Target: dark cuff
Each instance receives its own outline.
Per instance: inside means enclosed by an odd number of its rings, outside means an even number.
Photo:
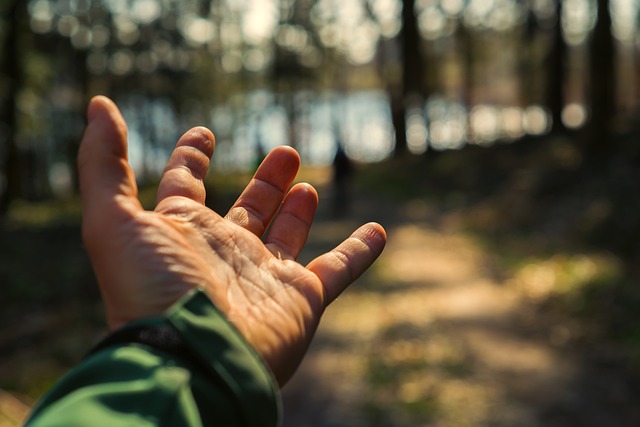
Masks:
[[[165,323],[129,325],[112,333],[97,344],[90,350],[86,357],[89,357],[107,348],[115,346],[127,345],[133,343],[145,345],[168,354],[174,357],[192,362],[197,362],[189,352],[178,330],[169,323]]]

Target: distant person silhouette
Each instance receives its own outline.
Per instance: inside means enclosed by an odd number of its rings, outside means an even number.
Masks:
[[[346,153],[340,141],[338,141],[336,152],[332,164],[332,171],[333,205],[332,203],[334,217],[340,217],[344,216],[349,212],[350,206],[350,182],[354,169],[353,163]]]

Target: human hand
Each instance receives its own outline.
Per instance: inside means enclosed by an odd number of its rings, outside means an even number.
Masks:
[[[386,240],[384,229],[376,223],[365,224],[333,250],[320,256],[304,267],[295,260],[305,243],[318,202],[314,188],[307,184],[297,184],[290,188],[299,166],[299,157],[291,147],[278,147],[267,156],[244,191],[224,218],[204,205],[205,191],[203,182],[215,144],[213,134],[206,128],[194,128],[181,137],[167,164],[158,188],[156,209],[145,212],[138,199],[134,174],[128,162],[126,125],[116,105],[106,97],[95,97],[87,108],[89,122],[83,137],[78,157],[83,211],[83,237],[104,299],[109,327],[114,330],[138,318],[160,315],[193,287],[203,287],[216,305],[266,361],[282,386],[290,378],[306,351],[324,310],[340,293],[369,267],[382,251]]]

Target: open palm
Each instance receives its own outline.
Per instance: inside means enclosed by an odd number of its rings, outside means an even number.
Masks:
[[[299,167],[299,157],[293,148],[279,147],[268,155],[240,197],[224,218],[204,205],[205,191],[203,182],[215,144],[213,135],[206,128],[193,128],[180,139],[167,164],[158,188],[157,203],[155,211],[144,211],[138,200],[135,178],[127,159],[126,124],[115,104],[106,98],[98,97],[92,100],[88,110],[89,124],[84,135],[78,159],[83,205],[83,235],[103,294],[110,328],[115,329],[135,319],[161,314],[188,291],[196,287],[204,288],[216,305],[269,364],[280,384],[284,384],[302,359],[325,307],[373,263],[384,247],[385,233],[380,225],[372,223],[362,226],[336,248],[304,266],[295,261],[306,240],[318,202],[317,192],[308,184],[291,185]]]

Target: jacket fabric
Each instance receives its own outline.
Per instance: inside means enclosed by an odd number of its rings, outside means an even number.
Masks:
[[[145,339],[129,341],[109,339],[62,379],[38,403],[25,425],[30,427],[51,426],[169,426],[194,427],[198,426],[263,427],[278,426],[280,422],[280,396],[274,379],[261,358],[217,309],[203,290],[195,290],[184,297],[168,310],[163,317],[149,318],[133,322],[114,335],[127,336],[128,331],[171,331],[170,345],[156,345],[145,343]]]

